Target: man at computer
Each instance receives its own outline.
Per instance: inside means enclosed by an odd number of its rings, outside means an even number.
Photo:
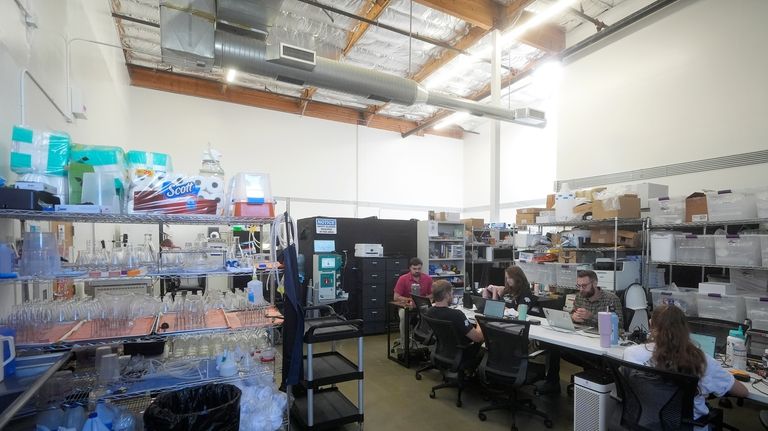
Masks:
[[[574,322],[596,327],[597,325],[597,314],[601,311],[608,311],[615,312],[619,319],[619,327],[623,328],[623,311],[620,299],[614,294],[610,292],[604,291],[597,285],[598,278],[595,272],[590,270],[579,270],[577,274],[577,286],[579,292],[576,296],[571,317]]]
[[[446,280],[438,280],[433,285],[432,293],[434,302],[432,307],[427,310],[427,315],[435,319],[451,321],[458,332],[464,335],[473,342],[478,343],[483,343],[483,335],[480,329],[475,325],[470,322],[462,311],[450,307],[452,303],[453,295],[453,286]]]
[[[433,281],[430,276],[422,272],[423,262],[417,257],[412,257],[409,262],[409,271],[399,277],[395,285],[394,290],[393,297],[395,301],[400,301],[409,300],[413,294],[429,297],[432,295],[432,289]],[[405,339],[405,325],[411,322],[405,322],[405,310],[400,308],[399,312],[400,326],[399,324],[400,333],[400,340]],[[395,346],[402,345],[402,342],[395,341]]]

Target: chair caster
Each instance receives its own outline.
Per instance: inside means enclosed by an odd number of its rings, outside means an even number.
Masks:
[[[415,376],[416,380],[422,380],[422,377],[420,373],[417,373]]]
[[[456,406],[460,408],[463,405],[461,400],[457,400],[456,402]]]
[[[553,421],[552,421],[548,419],[544,421],[544,424],[547,429],[548,427],[548,429],[553,427]]]
[[[436,395],[434,390],[430,392],[429,396],[431,399],[435,399]]]
[[[487,419],[487,417],[485,413],[478,413],[478,418],[482,421],[486,421]]]

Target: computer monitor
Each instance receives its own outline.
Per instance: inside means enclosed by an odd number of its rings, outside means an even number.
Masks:
[[[503,318],[504,316],[505,302],[496,300],[486,300],[484,314],[489,317],[499,318]]]
[[[691,333],[690,336],[692,342],[707,355],[713,358],[715,354],[715,350],[716,338],[712,336],[694,333]]]

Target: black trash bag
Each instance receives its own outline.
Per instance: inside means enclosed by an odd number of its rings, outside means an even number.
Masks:
[[[228,384],[208,384],[201,386],[183,389],[159,395],[149,407],[144,411],[144,424],[146,430],[169,431],[196,431],[200,430],[239,431],[241,390],[235,386]]]

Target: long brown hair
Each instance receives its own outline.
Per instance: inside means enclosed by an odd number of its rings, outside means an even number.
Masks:
[[[686,317],[682,310],[676,306],[662,305],[654,309],[651,319],[651,328],[652,336],[655,346],[652,356],[652,362],[655,367],[680,373],[698,376],[702,376],[705,370],[706,359],[703,352],[692,343]]]
[[[523,270],[519,266],[513,265],[505,268],[505,276],[512,281],[509,284],[505,279],[505,287],[502,292],[502,295],[509,295],[516,297],[527,289],[530,289],[530,284]]]

